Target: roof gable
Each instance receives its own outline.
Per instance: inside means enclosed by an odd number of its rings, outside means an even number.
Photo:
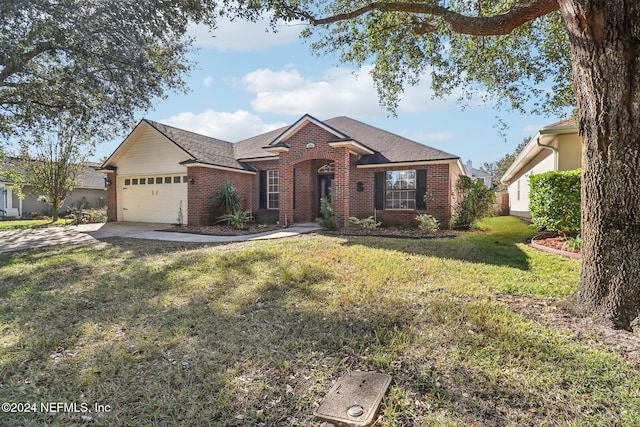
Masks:
[[[103,170],[114,166],[130,144],[134,144],[137,135],[144,129],[151,129],[184,153],[182,159],[176,161],[182,164],[201,164],[243,170],[255,170],[250,164],[244,162],[278,158],[277,150],[287,150],[287,140],[309,124],[320,127],[333,136],[327,143],[339,146],[346,146],[361,156],[358,163],[362,165],[372,165],[392,163],[460,160],[457,156],[347,117],[337,117],[322,121],[306,114],[293,124],[233,143],[209,137],[149,120],[143,119],[113,153],[102,165]]]
[[[308,114],[306,114],[285,130],[271,142],[267,146],[276,146],[281,143],[284,143],[294,134],[310,123],[315,125],[334,135],[339,140],[347,138],[347,135],[346,135],[317,119]]]

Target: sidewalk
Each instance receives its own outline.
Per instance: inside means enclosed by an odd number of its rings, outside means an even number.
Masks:
[[[0,231],[0,253],[64,244],[80,244],[95,243],[105,238],[118,237],[179,242],[214,243],[222,243],[257,240],[278,239],[317,231],[321,228],[316,223],[297,224],[289,228],[248,235],[228,236],[215,236],[163,231],[161,230],[168,228],[168,224],[136,223],[117,222],[117,223],[85,224],[74,226],[51,227],[22,230]]]

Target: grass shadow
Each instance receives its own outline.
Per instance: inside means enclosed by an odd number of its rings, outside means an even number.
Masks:
[[[409,239],[344,236],[347,245],[359,245],[393,251],[398,251],[413,255],[420,255],[475,263],[509,267],[527,271],[530,267],[530,257],[518,245],[524,243],[536,233],[524,222],[515,218],[502,219],[498,227],[491,218],[484,222],[488,228],[483,231],[465,232],[455,238],[431,239]]]

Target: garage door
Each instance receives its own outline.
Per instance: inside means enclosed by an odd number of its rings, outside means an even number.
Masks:
[[[179,175],[166,175],[158,176],[148,175],[150,176],[123,177],[119,178],[119,187],[121,196],[120,201],[121,206],[119,219],[123,221],[142,222],[177,223],[181,220],[186,224],[187,216],[187,176]]]

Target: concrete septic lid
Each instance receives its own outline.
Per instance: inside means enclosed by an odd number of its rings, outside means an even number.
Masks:
[[[341,425],[356,427],[365,427],[371,424],[378,411],[382,399],[391,381],[391,375],[372,372],[355,371],[346,374],[338,380],[314,413],[316,417],[326,421]]]

